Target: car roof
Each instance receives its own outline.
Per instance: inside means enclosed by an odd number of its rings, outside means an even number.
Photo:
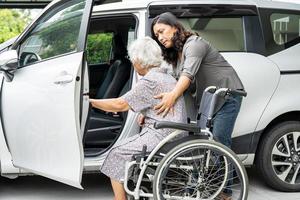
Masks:
[[[124,0],[121,2],[111,3],[100,5],[94,6],[93,11],[95,13],[99,12],[116,11],[125,10],[129,9],[132,10],[141,9],[145,9],[150,5],[168,5],[172,4],[176,5],[185,4],[211,4],[234,5],[254,5],[261,8],[285,9],[295,10],[299,10],[300,12],[300,4],[295,3],[283,2],[274,1],[268,0],[170,0],[166,1],[160,0]]]

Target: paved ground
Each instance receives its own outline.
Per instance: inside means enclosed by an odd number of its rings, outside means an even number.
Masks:
[[[11,180],[4,178],[0,178],[0,200],[80,200],[112,200],[112,192],[110,187],[110,183],[108,179],[102,175],[92,174],[94,175],[85,175],[83,178],[83,186],[86,190],[79,190],[48,179],[37,176],[27,177],[21,177],[15,180]],[[248,173],[250,178],[250,183],[249,200],[300,200],[300,193],[284,193],[275,191],[269,188],[260,180],[255,171],[255,169],[248,169]]]

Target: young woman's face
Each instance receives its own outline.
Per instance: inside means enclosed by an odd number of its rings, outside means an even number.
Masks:
[[[169,25],[163,24],[165,23],[156,23],[153,27],[153,31],[155,35],[155,36],[160,43],[167,48],[169,48],[173,46],[173,44],[172,39],[174,35],[177,30],[176,28]]]

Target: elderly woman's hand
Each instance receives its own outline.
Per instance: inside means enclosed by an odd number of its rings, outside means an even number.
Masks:
[[[138,116],[137,123],[138,121],[139,126],[143,126],[145,122],[145,116],[144,115],[140,113]]]
[[[89,102],[91,103],[92,107],[96,107],[95,104],[97,100],[95,99],[91,99],[90,97]]]
[[[159,114],[163,113],[163,117],[164,117],[170,112],[168,111],[173,111],[173,107],[176,101],[176,95],[172,92],[168,92],[166,93],[162,93],[158,95],[154,96],[154,98],[159,99],[161,99],[161,102],[153,108],[156,110],[157,110],[157,114]]]

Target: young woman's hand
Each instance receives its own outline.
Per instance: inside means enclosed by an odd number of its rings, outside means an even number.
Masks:
[[[169,92],[165,93],[161,93],[153,97],[156,99],[162,99],[160,100],[162,101],[153,108],[158,111],[157,112],[158,115],[162,113],[163,117],[164,117],[171,111],[173,111],[173,107],[176,101],[176,95],[172,92]]]
[[[178,97],[179,98],[189,86],[191,82],[191,79],[188,77],[184,75],[181,75],[174,89],[170,92],[162,93],[155,96],[154,97],[154,98],[159,99],[161,99],[161,102],[153,108],[156,110],[157,110],[157,114],[163,114],[163,117],[165,117],[169,112],[170,111],[174,112],[174,108],[173,107]]]

